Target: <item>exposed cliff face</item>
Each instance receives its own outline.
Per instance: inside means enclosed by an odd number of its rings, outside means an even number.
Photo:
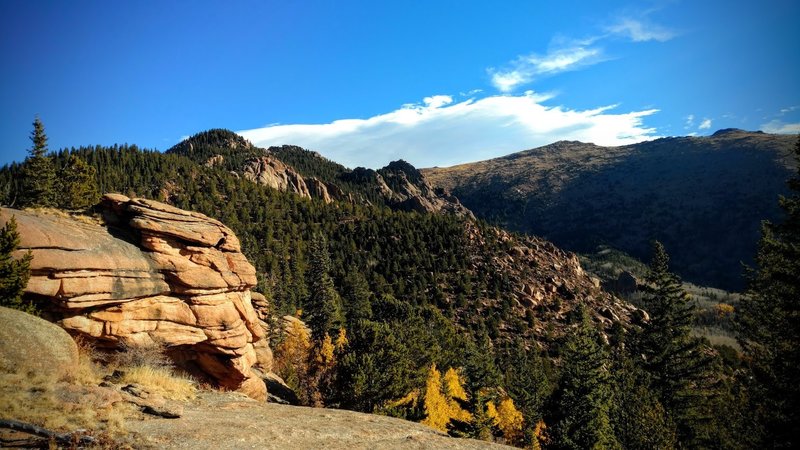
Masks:
[[[458,199],[443,188],[434,188],[421,172],[405,161],[399,160],[391,163],[379,171],[383,178],[380,182],[389,189],[388,197],[392,202],[396,203],[399,208],[412,211],[436,213],[445,213],[473,218],[472,212],[461,204]]]
[[[350,182],[367,186],[389,205],[398,209],[409,211],[452,214],[457,216],[474,218],[472,212],[461,204],[457,198],[444,189],[434,188],[420,172],[407,162],[400,160],[391,163],[387,166],[377,171],[359,167],[346,174],[344,179]]]
[[[293,169],[276,159],[268,156],[262,156],[248,161],[242,169],[244,178],[259,184],[283,191],[295,193],[303,197],[311,198],[310,193],[303,177]]]
[[[262,156],[247,161],[241,170],[244,178],[259,184],[271,187],[278,190],[294,193],[306,198],[316,198],[330,204],[333,199],[326,184],[317,178],[305,178],[290,166],[271,156]]]
[[[70,332],[90,338],[100,346],[163,343],[177,361],[225,388],[238,390],[259,400],[267,397],[264,383],[252,370],[254,365],[271,366],[264,330],[252,305],[250,289],[256,284],[255,270],[241,252],[240,243],[232,231],[220,222],[198,213],[185,211],[155,201],[108,194],[103,198],[102,206],[108,226],[83,222],[68,217],[49,215],[39,212],[2,209],[2,222],[15,215],[21,238],[19,252],[32,251],[31,278],[25,293],[44,301],[45,313]]]

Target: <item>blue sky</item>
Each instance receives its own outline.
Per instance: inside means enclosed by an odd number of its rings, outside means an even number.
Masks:
[[[213,127],[236,130],[259,145],[299,144],[349,166],[378,167],[402,157],[421,167],[481,160],[567,138],[613,145],[672,135],[707,134],[726,127],[800,133],[800,1],[743,1],[575,2],[362,1],[247,2],[159,1],[38,2],[0,1],[0,164],[25,158],[33,117],[38,114],[45,125],[52,149],[84,145],[126,143],[165,150],[185,136]]]

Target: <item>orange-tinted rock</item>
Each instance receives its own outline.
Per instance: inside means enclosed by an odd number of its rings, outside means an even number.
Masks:
[[[49,300],[48,312],[67,330],[93,339],[98,345],[147,344],[158,342],[179,351],[182,363],[190,361],[214,382],[228,389],[237,389],[257,399],[266,399],[265,383],[250,369],[254,364],[271,368],[271,354],[266,343],[264,326],[252,305],[250,289],[256,284],[255,269],[241,252],[240,243],[232,231],[219,221],[151,200],[133,199],[117,194],[107,194],[101,201],[108,226],[42,212],[1,209],[0,222],[5,223],[13,214],[16,218],[21,239],[19,253],[32,251],[31,278],[25,294]]]

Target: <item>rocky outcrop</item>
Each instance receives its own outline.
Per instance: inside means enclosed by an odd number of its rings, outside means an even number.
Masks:
[[[473,248],[472,270],[479,273],[501,273],[513,290],[514,307],[520,316],[534,319],[531,328],[533,338],[542,346],[546,346],[547,336],[561,336],[569,331],[567,316],[580,304],[586,306],[595,321],[606,334],[616,321],[626,324],[642,322],[643,311],[601,289],[599,280],[584,272],[577,255],[561,250],[551,243],[537,237],[520,235],[514,236],[503,230],[495,228],[482,229],[473,222],[466,222],[467,243]],[[487,258],[480,250],[487,248],[489,240],[507,248],[506,252],[496,253]],[[499,331],[517,333],[513,327],[502,324]]]
[[[346,195],[337,187],[329,185],[315,177],[305,178],[290,166],[271,156],[263,156],[246,161],[242,169],[242,174],[245,179],[282,191],[294,193],[306,198],[313,198],[321,200],[327,204],[331,203],[335,200],[346,200]]]
[[[101,204],[107,225],[30,211],[2,210],[2,222],[15,215],[21,239],[19,252],[32,251],[31,277],[25,294],[44,302],[45,313],[69,332],[91,338],[99,346],[164,344],[177,362],[224,388],[238,390],[259,400],[266,397],[264,383],[251,369],[255,364],[271,367],[271,354],[266,350],[265,332],[252,306],[250,289],[256,284],[255,269],[241,252],[239,241],[232,231],[222,223],[201,214],[181,210],[159,202],[107,193]]]
[[[244,178],[259,184],[271,187],[278,190],[295,193],[303,197],[311,198],[311,194],[304,178],[297,172],[293,168],[274,158],[269,156],[257,157],[246,162],[242,170]]]
[[[428,181],[421,172],[405,161],[400,160],[391,163],[379,171],[378,177],[383,177],[378,182],[381,194],[401,209],[412,211],[434,213],[444,213],[473,218],[472,212],[461,204],[457,198],[442,188],[434,188]]]
[[[332,203],[334,200],[329,192],[328,186],[322,181],[314,177],[306,179],[307,184],[311,197],[319,199],[328,204]]]
[[[72,338],[61,328],[45,320],[23,312],[0,306],[0,371],[24,373],[31,372],[40,374],[44,373],[58,377],[65,374],[76,366],[78,361],[78,349]]]

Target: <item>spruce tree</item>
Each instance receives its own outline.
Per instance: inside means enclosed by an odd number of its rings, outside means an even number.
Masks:
[[[352,326],[360,320],[372,318],[372,311],[371,300],[372,294],[369,289],[369,286],[363,274],[353,267],[351,267],[344,281],[343,297],[345,301],[344,308],[348,325]]]
[[[29,155],[24,161],[20,174],[21,178],[19,198],[20,207],[51,207],[56,205],[56,171],[51,157],[47,155],[47,139],[42,122],[36,117],[33,124],[34,128],[31,134],[31,138],[33,145],[29,151]]]
[[[800,446],[800,378],[797,373],[800,366],[800,168],[797,173],[788,183],[791,193],[788,197],[780,197],[779,203],[784,212],[783,222],[777,223],[763,222],[756,261],[758,268],[750,274],[749,294],[742,301],[740,315],[741,341],[752,367],[756,382],[755,391],[752,395],[756,404],[756,411],[764,425],[763,448],[795,448]],[[800,136],[794,149],[795,155],[800,162]]]
[[[677,428],[678,441],[690,447],[700,445],[705,438],[708,430],[704,430],[709,418],[706,409],[714,388],[710,372],[712,360],[707,349],[698,338],[691,335],[691,328],[694,318],[694,309],[677,276],[669,271],[669,257],[663,245],[654,240],[652,258],[645,281],[643,302],[650,315],[650,322],[643,330],[637,347],[643,358],[643,366],[650,376],[652,389],[656,391],[659,399]]]
[[[610,449],[621,448],[610,423],[610,414],[612,403],[612,394],[609,369],[610,361],[599,332],[591,322],[587,311],[584,305],[580,305],[575,312],[578,320],[578,328],[570,334],[564,346],[562,376],[558,397],[558,411],[559,419],[553,428],[556,448],[571,449]]]
[[[312,330],[312,336],[316,342],[321,342],[326,335],[338,335],[338,331],[343,324],[341,301],[340,297],[336,290],[330,274],[331,264],[327,241],[323,234],[318,234],[313,237],[310,250],[310,260],[308,276],[309,296],[305,304],[306,321]]]
[[[99,198],[99,192],[96,177],[96,169],[88,164],[81,158],[75,154],[71,154],[68,159],[67,163],[61,172],[59,195],[59,206],[64,209],[73,210],[80,210],[85,209],[95,204]]]
[[[23,291],[27,284],[30,276],[30,263],[32,256],[30,252],[17,260],[12,256],[19,244],[19,237],[16,220],[13,215],[0,230],[0,306],[8,307],[25,311],[31,313],[35,312],[35,308],[29,303],[25,302],[22,297]]]

